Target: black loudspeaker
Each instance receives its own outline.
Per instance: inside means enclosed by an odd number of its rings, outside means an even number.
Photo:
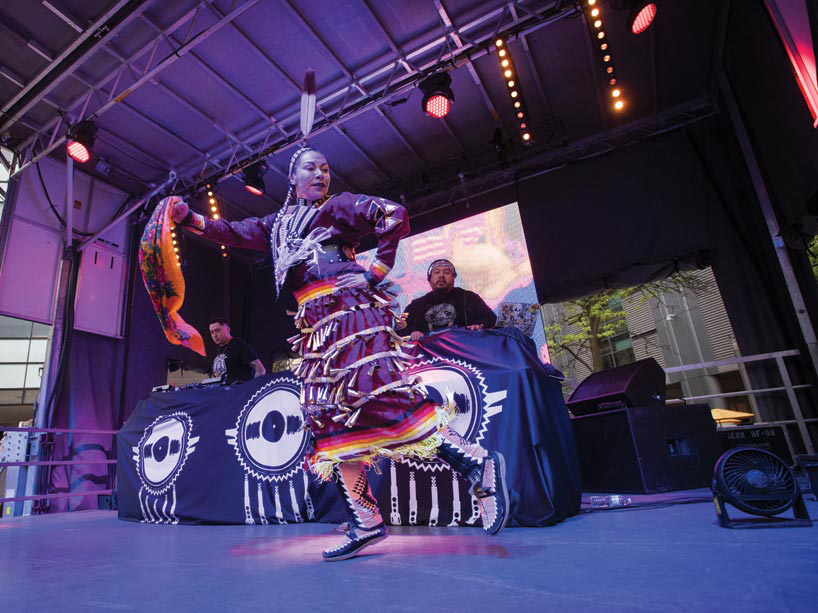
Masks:
[[[572,423],[578,450],[584,491],[622,493],[654,493],[710,486],[715,463],[721,453],[721,445],[708,405],[687,405],[676,407],[630,407],[573,418]]]
[[[568,408],[574,416],[585,415],[609,408],[642,406],[663,405],[665,398],[665,373],[659,364],[652,357],[619,367],[591,374],[576,388],[567,401]]]

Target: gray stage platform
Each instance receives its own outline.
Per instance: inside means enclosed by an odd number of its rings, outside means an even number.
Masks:
[[[732,531],[715,527],[713,505],[699,503],[658,508],[584,513],[554,527],[509,529],[494,539],[470,528],[395,528],[388,540],[369,549],[369,554],[347,562],[323,563],[318,552],[338,539],[331,524],[251,526],[157,526],[119,521],[113,512],[97,511],[0,520],[0,602],[3,611],[255,611],[596,611],[815,611],[818,603],[818,527]],[[807,502],[813,518],[818,517],[818,503]]]

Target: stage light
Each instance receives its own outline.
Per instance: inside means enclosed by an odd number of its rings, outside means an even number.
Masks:
[[[66,134],[67,142],[67,153],[71,158],[80,163],[84,163],[90,160],[97,130],[96,124],[90,118],[76,123],[70,127]]]
[[[621,91],[617,88],[612,90],[611,95],[616,98],[617,96],[618,98],[621,94]]]
[[[517,115],[518,119],[522,119],[524,116],[525,115],[521,112],[518,112]]]
[[[211,211],[213,212],[217,212],[218,210],[217,205],[216,207],[215,205],[211,207]]]
[[[500,49],[499,52],[498,51],[500,57],[505,57],[507,53],[508,52],[504,49]]]
[[[657,2],[636,1],[632,3],[627,22],[633,34],[637,35],[647,30],[654,21],[657,11]]]
[[[603,39],[605,36],[605,35],[604,31],[600,31],[597,35],[598,40],[599,39]]]
[[[511,70],[509,69],[507,70],[505,70],[504,75],[506,78],[510,78],[512,75],[513,74]]]
[[[602,26],[602,21],[600,20],[596,20],[594,23],[594,27],[599,28]]]
[[[596,4],[596,0],[588,0],[589,7],[590,6],[592,6]]]
[[[612,78],[609,80],[609,84],[611,85],[615,85],[617,83],[617,79],[616,78]]]
[[[210,198],[209,201],[210,204],[212,205],[216,204],[216,200],[214,198]]]
[[[266,186],[263,177],[269,168],[266,159],[262,159],[244,168],[243,178],[246,190],[256,196],[262,196],[265,192]]]
[[[524,133],[522,136],[525,141],[531,140],[530,139],[530,134],[528,133]]]
[[[607,63],[608,62],[611,60],[611,56],[606,54],[606,55],[603,56],[603,61]]]
[[[621,110],[624,106],[624,104],[622,100],[618,100],[614,105],[614,108],[617,110]]]
[[[521,106],[521,105],[520,101],[516,101],[514,104],[514,108],[518,108],[518,110]]]
[[[511,91],[510,94],[512,98],[516,98],[518,96],[518,92],[516,91]]]
[[[213,196],[213,192],[208,190],[207,195],[211,197]]]
[[[498,39],[495,41],[495,45],[498,47],[500,47],[503,45],[504,41],[502,39]]]
[[[597,17],[599,14],[599,10],[598,8],[594,8],[593,10],[592,8],[591,15],[593,17]]]
[[[450,112],[454,99],[454,94],[451,88],[451,76],[446,72],[439,72],[428,77],[419,83],[418,87],[424,94],[422,105],[423,111],[428,115],[435,118],[443,118]]]
[[[221,217],[216,213],[217,214],[213,214],[212,218],[215,220],[217,220]]]
[[[515,83],[513,80],[509,80],[508,83],[507,83],[510,88],[514,87]]]
[[[221,245],[221,249],[224,250],[226,249],[226,246],[225,245]]]
[[[608,45],[607,43],[603,43],[600,45],[600,49],[603,51],[604,51],[608,49]]]
[[[527,128],[527,124],[523,122],[523,123],[520,124],[520,128],[522,129],[526,129]]]

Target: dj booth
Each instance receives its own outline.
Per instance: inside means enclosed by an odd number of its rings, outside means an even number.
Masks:
[[[304,468],[309,439],[299,407],[299,382],[291,373],[277,373],[232,386],[212,385],[154,393],[139,404],[118,435],[118,499],[120,519],[154,523],[233,523],[343,522],[347,520],[335,483],[322,483]],[[578,512],[581,492],[580,471],[572,429],[561,392],[559,372],[539,361],[533,341],[514,328],[482,331],[454,329],[419,340],[411,372],[445,397],[452,393],[459,411],[451,426],[469,441],[479,441],[484,447],[501,451],[506,459],[513,525],[547,526]],[[370,483],[388,523],[407,525],[480,525],[477,505],[466,484],[441,461],[383,460],[369,472]]]

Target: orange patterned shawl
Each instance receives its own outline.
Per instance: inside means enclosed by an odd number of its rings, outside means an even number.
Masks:
[[[143,280],[166,337],[171,343],[187,347],[204,356],[205,351],[203,338],[195,328],[184,321],[178,313],[184,301],[185,283],[181,268],[177,261],[171,233],[175,225],[171,217],[173,205],[182,200],[178,197],[172,196],[161,201],[154,211],[144,230],[140,244],[139,259]]]

